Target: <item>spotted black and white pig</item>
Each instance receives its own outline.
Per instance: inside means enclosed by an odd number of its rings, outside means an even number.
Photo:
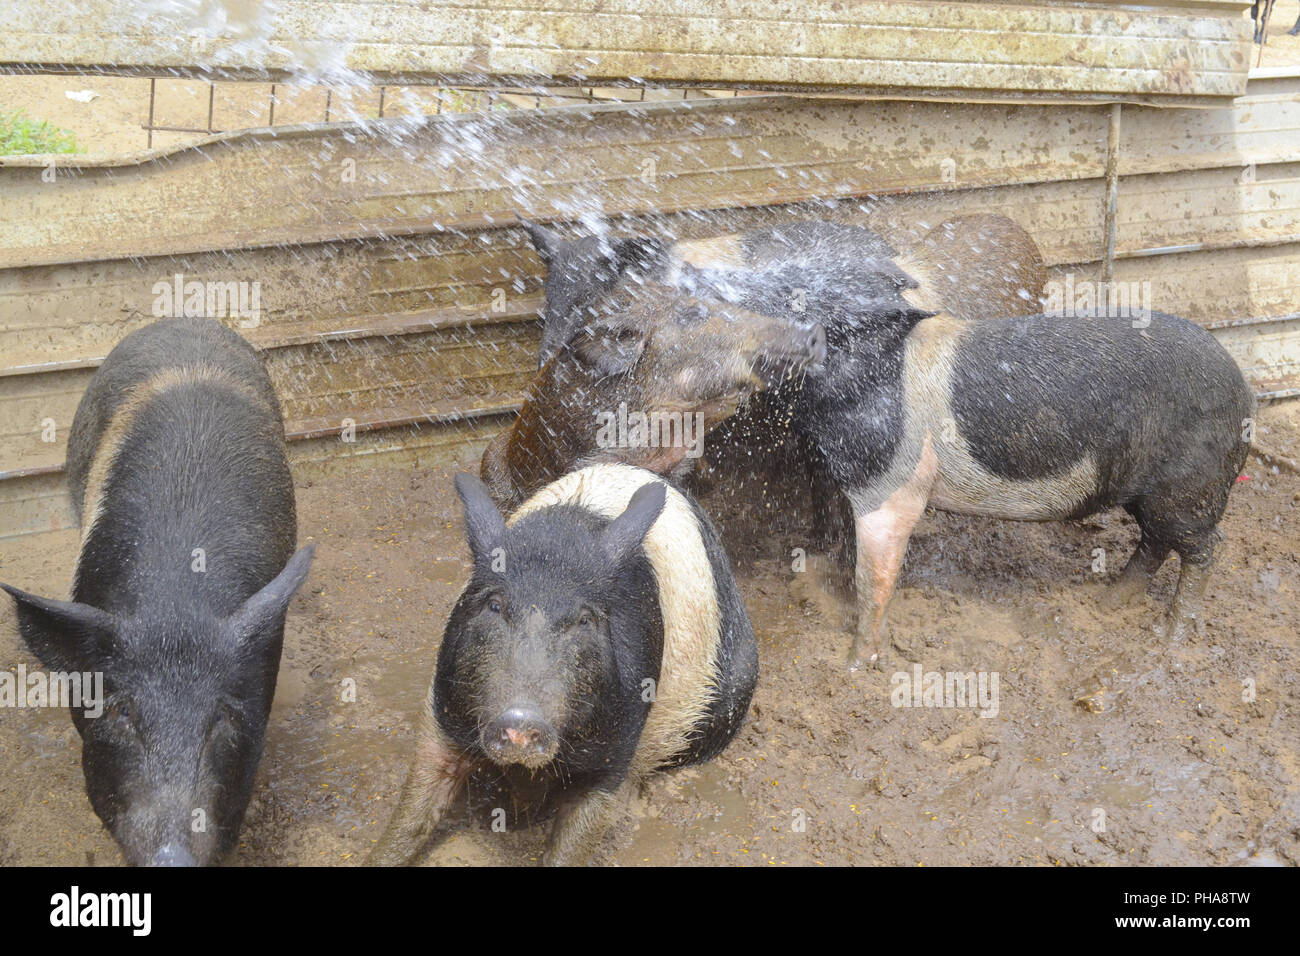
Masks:
[[[1201,606],[1228,497],[1246,457],[1254,398],[1235,362],[1211,334],[1186,319],[1154,312],[1148,318],[1046,315],[966,322],[916,309],[900,294],[891,310],[879,301],[856,350],[829,350],[825,366],[806,377],[795,415],[829,464],[833,480],[851,502],[855,528],[858,622],[851,667],[879,660],[885,616],[912,529],[927,505],[959,513],[1023,520],[1062,520],[1121,506],[1135,518],[1143,534],[1120,579],[1122,595],[1141,591],[1172,550],[1181,558],[1179,583],[1170,613],[1169,634],[1176,639],[1202,623]]]
[[[720,752],[738,732],[756,684],[756,641],[719,539],[709,519],[693,500],[649,471],[622,464],[600,464],[576,471],[545,487],[505,521],[482,482],[464,473],[456,476],[473,563],[473,574],[447,622],[432,684],[417,719],[414,759],[395,814],[369,862],[380,866],[409,863],[436,828],[472,770],[487,763],[500,769],[507,783],[561,808],[544,861],[553,865],[586,863],[627,797],[647,775],[659,768],[705,761]]]
[[[277,677],[287,604],[308,573],[314,547],[295,552],[295,506],[278,400],[257,354],[239,335],[210,319],[177,319],[158,322],[130,334],[112,350],[92,379],[74,417],[67,452],[67,486],[83,531],[70,601],[46,599],[3,584],[16,601],[21,637],[48,670],[104,673],[103,714],[92,719],[76,708],[71,715],[83,740],[82,761],[90,803],[132,864],[185,865],[216,863],[233,848],[252,788]]]

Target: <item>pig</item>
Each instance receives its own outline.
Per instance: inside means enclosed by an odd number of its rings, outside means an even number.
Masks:
[[[777,258],[815,239],[822,251],[853,250],[851,254],[873,257],[894,255],[894,250],[878,235],[864,228],[821,222],[796,222],[763,229],[700,240],[675,242],[665,238],[650,236],[615,237],[589,236],[567,241],[556,232],[538,224],[525,223],[525,228],[540,259],[547,265],[543,332],[539,353],[539,369],[544,367],[566,342],[601,310],[599,304],[613,291],[639,285],[669,286],[688,292],[707,287],[706,280],[711,270],[744,268]]]
[[[701,300],[655,284],[628,283],[590,302],[588,323],[549,360],[531,389],[516,420],[486,447],[479,472],[497,500],[508,508],[569,471],[597,461],[625,461],[664,475],[681,475],[699,455],[704,432],[733,413],[748,396],[824,359],[826,335],[820,325],[780,320],[718,302]]]
[[[545,225],[523,223],[540,260],[547,266],[543,333],[539,354],[539,370],[590,317],[592,304],[622,285],[648,283],[672,285],[692,294],[706,296],[744,283],[748,272],[800,261],[813,271],[823,267],[842,272],[856,264],[869,269],[877,262],[890,261],[912,277],[916,287],[911,297],[918,305],[944,309],[958,317],[980,318],[1031,314],[1036,310],[1047,280],[1043,257],[1030,235],[1012,219],[994,213],[955,216],[939,223],[907,251],[902,253],[870,228],[823,221],[797,221],[699,240],[676,240],[652,236],[612,237],[598,234],[569,241]],[[790,312],[790,303],[777,299],[758,311]]]
[[[936,225],[920,240],[896,258],[901,270],[916,279],[918,288],[907,296],[913,304],[936,311],[945,311],[955,318],[972,320],[1034,314],[1041,309],[1047,274],[1043,256],[1033,238],[1013,220],[997,214],[975,214],[952,217]]]
[[[987,318],[1030,314],[1039,307],[1047,277],[1042,255],[1027,231],[1005,216],[978,213],[943,220],[903,254],[868,228],[821,221],[798,221],[707,239],[679,242],[653,237],[562,239],[556,231],[531,223],[525,226],[537,252],[548,268],[541,359],[545,360],[590,322],[599,301],[615,290],[652,282],[673,285],[699,298],[724,301],[792,322],[817,321],[827,329],[829,349],[854,349],[859,314],[900,292],[918,309],[946,309],[959,318]],[[808,474],[813,515],[812,544],[817,549],[834,549],[841,567],[854,564],[848,504],[837,491],[815,441],[797,426],[793,438]],[[781,425],[791,420],[798,378],[783,388],[773,388],[728,425],[734,433],[765,436],[768,443],[781,441]]]
[[[16,602],[20,634],[31,652],[51,671],[103,672],[105,699],[100,717],[73,708],[72,719],[82,739],[82,762],[89,801],[132,865],[204,865],[217,862],[232,850],[250,797],[277,677],[287,604],[308,573],[314,546],[295,551],[295,506],[279,403],[258,355],[240,336],[212,319],[165,319],[129,334],[112,350],[91,380],[74,417],[67,450],[67,489],[82,530],[70,601],[52,600],[2,584]]]
[[[722,752],[741,726],[757,681],[757,645],[717,531],[695,501],[651,472],[621,463],[601,463],[566,475],[542,489],[505,520],[484,484],[464,472],[456,476],[474,569],[447,622],[432,683],[417,718],[414,755],[398,807],[367,863],[400,866],[411,861],[441,822],[471,772],[485,764],[499,768],[508,785],[560,808],[543,861],[550,866],[591,863],[609,826],[641,781],[658,769],[702,762]]]
[[[877,298],[854,350],[829,349],[826,363],[806,376],[795,410],[796,425],[814,440],[835,484],[851,504],[856,550],[857,625],[849,661],[852,669],[879,663],[885,616],[911,532],[925,508],[1019,520],[1064,520],[1122,507],[1137,521],[1142,539],[1116,584],[1117,601],[1140,594],[1172,550],[1180,556],[1180,576],[1165,632],[1175,640],[1203,627],[1202,600],[1221,535],[1217,527],[1250,445],[1243,438],[1253,414],[1254,398],[1235,362],[1210,333],[1186,319],[1157,312],[1138,319],[1097,314],[1028,316],[967,322],[915,307],[901,288],[893,303]]]

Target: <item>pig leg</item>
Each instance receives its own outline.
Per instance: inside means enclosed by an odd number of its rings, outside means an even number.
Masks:
[[[577,804],[567,810],[554,825],[544,860],[546,866],[581,866],[587,864],[617,815],[621,807],[627,806],[634,788],[631,781],[627,780],[615,790],[594,789],[583,795]]]
[[[867,665],[877,665],[881,654],[885,612],[893,593],[911,532],[923,513],[938,470],[938,462],[927,434],[918,464],[910,478],[890,494],[883,504],[873,511],[855,516],[857,552],[856,577],[858,620],[854,642],[850,654],[850,670],[855,671]]]
[[[1202,604],[1214,561],[1215,552],[1223,537],[1217,528],[1194,546],[1179,549],[1180,571],[1177,588],[1169,616],[1168,637],[1174,640],[1181,640],[1194,632],[1198,634],[1204,631]]]
[[[820,550],[831,551],[837,543],[848,537],[848,530],[840,507],[842,496],[839,489],[829,476],[827,464],[816,444],[809,436],[800,433],[798,437],[800,452],[808,472],[813,519],[812,537],[814,547]]]
[[[1112,586],[1108,602],[1112,608],[1116,608],[1130,603],[1144,593],[1153,576],[1163,564],[1172,548],[1167,544],[1161,543],[1151,535],[1144,531],[1138,546],[1117,580]]]
[[[399,866],[407,864],[421,848],[438,825],[459,791],[474,763],[473,759],[456,748],[445,738],[432,715],[432,690],[421,713],[414,756],[398,805],[384,834],[367,860],[367,865],[384,866]]]

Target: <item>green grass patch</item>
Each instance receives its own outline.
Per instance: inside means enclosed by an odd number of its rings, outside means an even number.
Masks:
[[[9,156],[54,153],[67,154],[85,151],[77,145],[73,133],[53,126],[47,122],[34,120],[24,114],[23,109],[12,112],[0,112],[0,156]]]

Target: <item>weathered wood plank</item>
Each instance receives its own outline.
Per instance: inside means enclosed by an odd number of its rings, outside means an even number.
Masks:
[[[41,64],[130,71],[259,76],[355,69],[395,80],[436,77],[450,81],[546,77],[585,83],[639,78],[648,82],[870,92],[924,96],[1016,95],[1201,101],[1243,94],[1251,49],[1243,2],[1173,3],[845,2],[841,0],[569,0],[444,0],[440,2],[289,0],[270,6],[234,2],[197,11],[189,5],[142,4],[131,0],[9,0],[0,37],[0,64],[27,70]]]
[[[78,158],[60,158],[54,183],[39,160],[0,160],[4,229],[0,229],[0,267],[205,252],[345,239],[474,230],[514,221],[519,214],[542,220],[567,220],[594,213],[644,215],[684,210],[738,208],[834,197],[877,197],[890,194],[1099,178],[1104,172],[1107,124],[1100,107],[965,105],[960,108],[932,103],[744,98],[666,104],[582,106],[494,115],[433,117],[426,124],[337,125],[242,133],[116,165],[77,165]],[[1124,175],[1210,168],[1234,168],[1300,161],[1300,90],[1293,81],[1287,90],[1247,96],[1228,110],[1169,110],[1129,107],[1124,114],[1120,169]]]

